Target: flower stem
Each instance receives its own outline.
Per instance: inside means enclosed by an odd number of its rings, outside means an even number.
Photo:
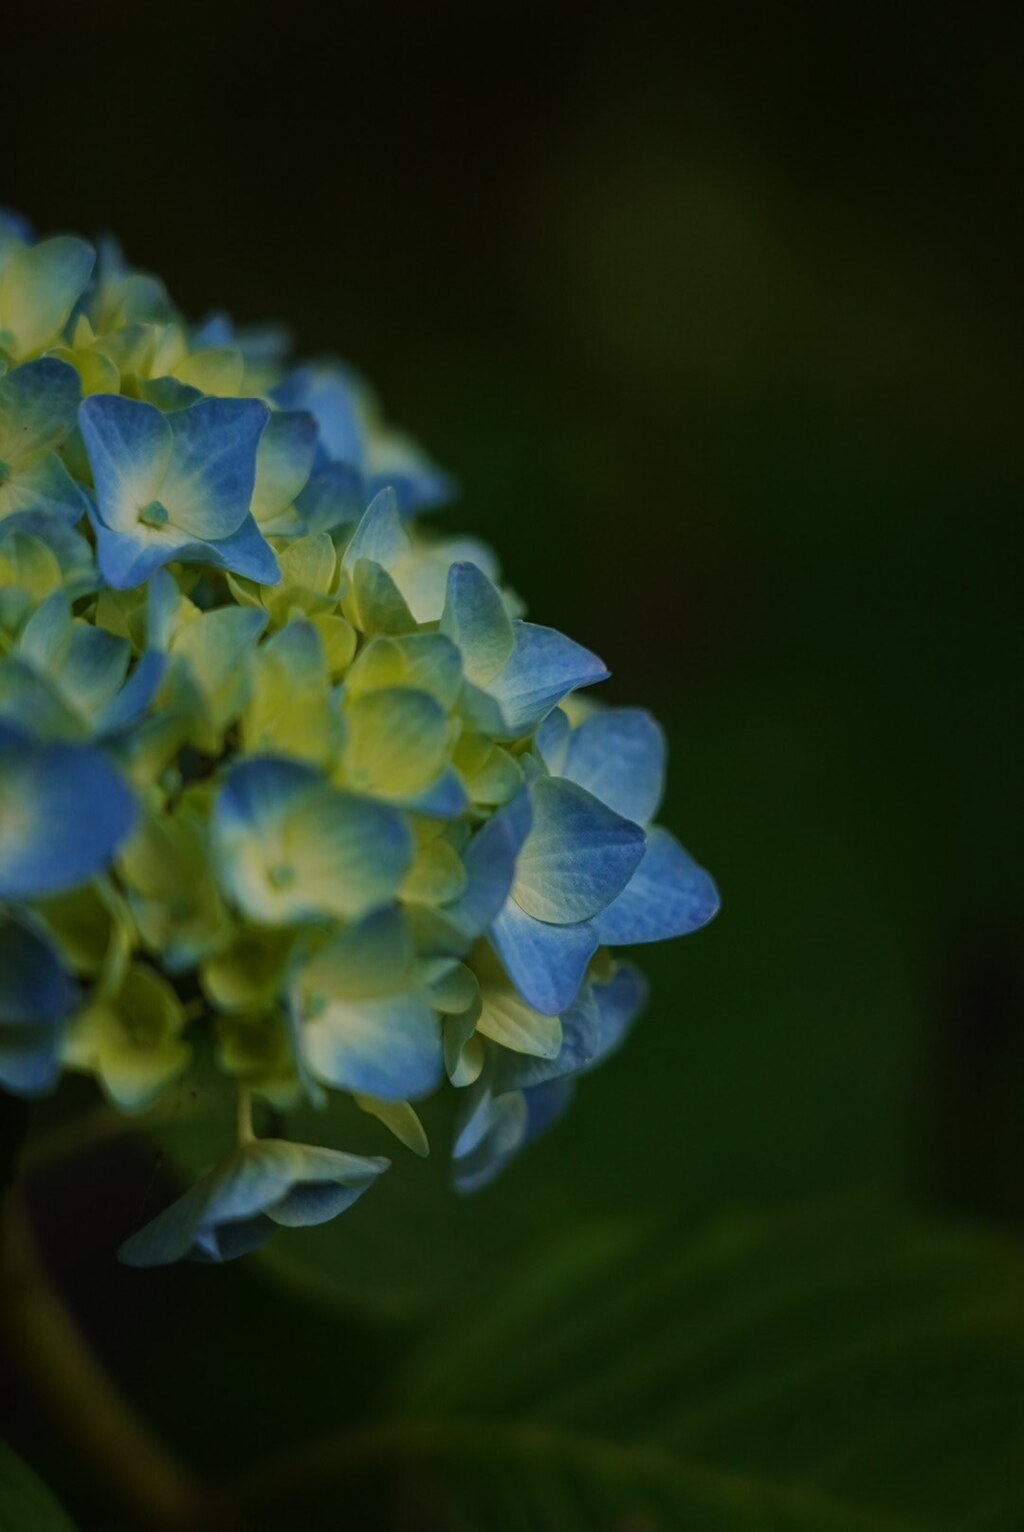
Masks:
[[[42,1266],[27,1217],[15,1190],[7,1193],[0,1225],[0,1313],[11,1346],[53,1417],[81,1458],[142,1526],[163,1532],[191,1532],[211,1525],[203,1490],[137,1416],[103,1370]]]
[[[252,1142],[255,1138],[253,1123],[252,1095],[249,1090],[239,1086],[237,1090],[236,1109],[236,1138],[239,1146]]]

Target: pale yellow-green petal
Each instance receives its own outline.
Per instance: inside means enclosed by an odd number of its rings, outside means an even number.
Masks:
[[[313,614],[310,620],[319,634],[323,645],[325,657],[331,679],[336,681],[344,675],[351,663],[356,650],[356,634],[350,623],[338,613]]]
[[[345,710],[346,732],[343,761],[344,780],[355,790],[398,800],[415,796],[436,779],[446,762],[449,752],[450,730],[448,719],[438,703],[426,694],[401,687],[358,696]]]
[[[284,993],[287,968],[296,940],[294,931],[244,927],[236,935],[228,947],[204,961],[199,972],[202,989],[220,1009],[230,1012],[252,1012],[269,1009]]]
[[[411,1104],[407,1102],[381,1101],[375,1098],[354,1094],[353,1099],[358,1107],[379,1120],[411,1151],[424,1158],[429,1154],[429,1142],[421,1121]]]

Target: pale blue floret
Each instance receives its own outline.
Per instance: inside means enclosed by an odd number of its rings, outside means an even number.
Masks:
[[[401,813],[388,805],[332,788],[317,771],[296,761],[272,757],[250,757],[233,766],[216,796],[212,823],[214,855],[222,886],[235,905],[263,924],[286,925],[319,915],[356,919],[391,900],[412,859],[412,838]]]
[[[379,910],[330,939],[295,975],[293,1005],[299,1023],[301,1055],[314,1080],[384,1101],[414,1101],[434,1091],[443,1079],[443,1058],[440,1022],[416,983],[414,939],[408,920],[397,908]]]
[[[599,945],[593,921],[586,921],[562,926],[544,923],[526,914],[510,899],[495,921],[489,934],[490,940],[516,988],[529,1005],[543,1014],[556,1016],[570,1004]]]
[[[518,738],[536,728],[558,703],[575,690],[607,679],[609,673],[597,656],[555,630],[509,618],[499,592],[485,574],[472,563],[454,563],[450,570],[441,630],[453,639],[461,651],[469,687],[469,707],[477,713],[481,726],[499,737]]]
[[[538,778],[529,785],[533,824],[519,856],[510,896],[490,931],[491,940],[517,990],[530,1005],[544,1014],[559,1014],[572,1002],[599,942],[593,919],[621,893],[644,857],[644,829],[620,816],[578,785],[561,779]]]
[[[39,512],[72,525],[83,515],[87,502],[57,452],[74,431],[82,391],[78,375],[69,364],[53,358],[42,358],[12,369],[0,379],[0,520]]]
[[[594,920],[600,942],[612,946],[655,942],[692,933],[707,924],[718,911],[720,903],[716,885],[710,875],[689,856],[671,833],[662,827],[655,826],[649,832],[645,857],[624,892]]]
[[[45,1093],[55,1085],[59,1072],[59,1045],[64,1023],[77,1003],[77,989],[47,938],[25,920],[0,911],[0,1085],[16,1094],[32,1097]]]
[[[357,521],[364,507],[385,487],[393,489],[402,516],[444,505],[453,497],[453,483],[417,446],[395,432],[367,429],[364,384],[339,364],[297,368],[275,388],[272,398],[281,409],[309,411],[318,424],[320,447],[310,483],[300,504],[312,531]]]
[[[453,1150],[453,1183],[457,1191],[471,1193],[482,1189],[499,1175],[511,1159],[563,1115],[571,1103],[575,1090],[575,1081],[566,1078],[521,1091],[509,1091],[496,1095],[486,1088],[470,1087]]]
[[[293,341],[292,335],[286,326],[272,323],[239,326],[222,310],[210,314],[193,330],[191,340],[194,349],[231,348],[236,350],[247,364],[256,367],[275,368],[284,364]]]
[[[190,328],[158,279],[128,268],[114,241],[44,240],[0,210],[0,1085],[28,1097],[53,1087],[62,1064],[96,1074],[109,1092],[118,1048],[151,1092],[187,1066],[186,1013],[173,976],[190,970],[210,1002],[220,1066],[241,1090],[237,1148],[121,1250],[129,1265],[226,1260],[261,1245],[278,1226],[322,1223],[348,1207],[389,1162],[252,1137],[249,1093],[284,1109],[300,1094],[315,1105],[345,1090],[416,1150],[426,1145],[413,1103],[450,1079],[461,1101],[453,1152],[459,1189],[481,1187],[567,1107],[578,1080],[622,1042],[646,997],[642,976],[601,949],[696,931],[719,907],[714,881],[655,820],[664,787],[666,739],[649,713],[568,700],[609,675],[600,658],[555,630],[522,620],[491,551],[469,538],[433,537],[407,526],[408,515],[448,501],[453,486],[409,439],[383,425],[363,382],[338,364],[283,370],[289,341],[281,330],[241,331],[220,313]],[[139,992],[153,1001],[148,1031],[133,1008]],[[176,565],[203,565],[241,578],[224,581]]]
[[[573,731],[563,713],[554,713],[537,734],[537,749],[551,773],[582,786],[618,812],[646,828],[660,807],[665,775],[666,743],[660,727],[644,709],[606,709],[587,718]],[[620,895],[593,918],[599,943],[612,946],[659,941],[691,933],[706,924],[720,907],[717,889],[709,874],[695,862],[666,829],[655,825],[649,831],[643,860]]]
[[[394,563],[409,551],[411,545],[408,534],[401,522],[396,497],[391,487],[386,487],[371,499],[345,549],[342,566],[351,576],[360,560],[368,560],[386,570],[390,570]]]
[[[597,711],[572,728],[564,712],[559,710],[550,715],[536,735],[536,747],[551,774],[577,783],[624,817],[646,826],[658,811],[664,790],[666,747],[663,731],[651,714],[640,708],[616,708]]]
[[[29,728],[42,726],[48,736],[71,739],[90,737],[100,740],[112,739],[131,727],[149,706],[165,673],[165,656],[147,649],[128,677],[132,648],[127,640],[72,617],[70,602],[63,589],[53,592],[29,618],[0,676],[0,714]]]
[[[620,1046],[646,1001],[647,986],[642,976],[629,964],[618,964],[609,981],[587,983],[562,1019],[562,1046],[554,1060],[492,1048],[483,1076],[469,1089],[457,1125],[453,1147],[454,1183],[461,1192],[472,1192],[485,1186],[503,1170],[508,1161],[562,1115],[572,1100],[576,1079],[601,1063]]]
[[[255,478],[257,448],[268,417],[267,408],[257,400],[208,398],[165,416],[151,404],[112,395],[95,395],[82,402],[79,420],[95,484],[96,504],[93,513],[100,573],[117,590],[138,585],[161,566],[175,559],[214,565],[264,584],[275,584],[280,579],[273,551],[263,538],[250,511]]]
[[[642,709],[613,709],[592,714],[574,730],[560,709],[551,714],[537,731],[536,750],[553,776],[531,784],[533,799],[555,804],[560,814],[548,824],[535,814],[535,828],[523,851],[510,898],[493,925],[490,939],[522,997],[543,1014],[558,1014],[570,1003],[598,946],[651,942],[695,931],[713,917],[719,905],[714,883],[664,828],[646,829],[662,798],[666,746],[660,726]],[[618,846],[606,827],[604,843],[599,818],[580,811],[589,801],[632,827],[632,841]],[[573,816],[571,793],[583,791]],[[635,859],[630,867],[624,848],[631,843]]]
[[[446,918],[472,940],[486,932],[506,904],[513,883],[517,858],[532,825],[532,808],[529,793],[522,788],[504,807],[500,809],[476,832],[463,853],[462,859],[467,878],[466,886],[459,898],[445,910]]]
[[[169,1264],[183,1258],[220,1263],[248,1253],[268,1240],[278,1227],[308,1226],[326,1222],[350,1207],[391,1163],[382,1157],[364,1157],[272,1139],[246,1141],[219,1164],[205,1173],[188,1192],[122,1245],[119,1258],[130,1266],[147,1267]]]
[[[8,723],[0,722],[0,901],[16,902],[71,889],[105,867],[136,820],[133,796],[113,766],[98,749],[86,745],[38,742]]]

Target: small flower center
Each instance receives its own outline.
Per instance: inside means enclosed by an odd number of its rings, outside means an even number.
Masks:
[[[268,880],[273,888],[282,890],[291,886],[295,880],[295,873],[294,868],[286,864],[282,864],[271,868],[268,873]]]
[[[10,465],[0,457],[0,486],[4,485],[10,474]]]
[[[143,524],[155,528],[161,528],[168,522],[169,516],[167,509],[159,500],[153,500],[141,508],[138,513],[139,519]]]

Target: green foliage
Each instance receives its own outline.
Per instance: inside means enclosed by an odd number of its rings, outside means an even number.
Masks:
[[[1024,1261],[1017,1246],[967,1231],[911,1225],[822,1209],[768,1219],[718,1221],[701,1235],[612,1226],[574,1234],[558,1247],[536,1255],[475,1305],[457,1304],[446,1323],[433,1327],[395,1393],[397,1425],[393,1450],[442,1486],[451,1532],[518,1532],[519,1528],[717,1532],[934,1532],[947,1528],[1008,1532],[1023,1523],[1024,1496],[1019,1447],[1024,1420]]]
[[[73,1525],[47,1487],[5,1442],[0,1441],[0,1527],[3,1532],[74,1532]]]

